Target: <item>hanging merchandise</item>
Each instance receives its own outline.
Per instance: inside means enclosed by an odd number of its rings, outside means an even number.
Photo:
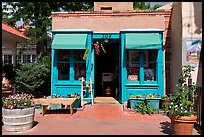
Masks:
[[[106,52],[104,48],[102,43],[101,46],[101,47],[104,52],[105,54]]]
[[[100,52],[100,48],[98,40],[94,45],[95,51],[95,52],[98,56]]]

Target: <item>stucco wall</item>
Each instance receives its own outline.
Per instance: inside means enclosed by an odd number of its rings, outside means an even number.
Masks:
[[[198,38],[202,39],[202,3],[200,2],[176,2],[173,7],[172,16],[172,23],[171,27],[172,31],[171,35],[172,51],[172,66],[171,70],[172,80],[172,91],[174,92],[177,83],[180,75],[182,66],[187,65],[186,60],[186,49],[185,40],[188,38]],[[197,64],[194,64],[196,67],[194,72],[192,72],[192,79],[197,85],[202,87],[202,67]]]
[[[176,3],[173,8],[172,12],[171,25],[171,45],[172,43],[171,50],[171,54],[172,58],[171,63],[171,76],[172,88],[171,86],[172,93],[174,93],[176,86],[177,82],[178,84],[178,79],[181,72],[182,64],[182,16],[181,11],[182,11],[181,7],[181,3]]]
[[[101,9],[101,7],[112,7],[112,10],[114,11],[118,11],[121,10],[119,11],[129,10],[133,10],[133,2],[113,2],[115,3],[109,2],[94,2],[94,11],[100,11]]]
[[[152,28],[157,29],[164,29],[164,17],[160,16],[148,16],[144,17],[138,16],[132,16],[128,17],[124,16],[120,17],[121,16],[116,16],[112,17],[88,17],[90,18],[82,17],[68,18],[57,17],[53,17],[52,23],[53,29],[52,27],[53,30],[62,29],[89,29],[94,31],[95,32],[119,32],[120,30],[127,29],[148,29]]]

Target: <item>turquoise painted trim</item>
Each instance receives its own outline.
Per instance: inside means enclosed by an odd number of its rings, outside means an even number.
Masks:
[[[70,50],[70,69],[69,73],[70,71],[69,81],[73,82],[74,80],[74,50]],[[61,81],[63,80],[58,80]]]
[[[140,50],[140,60],[139,58],[140,66],[140,82],[139,80],[140,84],[142,84],[144,83],[144,51],[142,50]]]
[[[124,87],[159,87],[161,85],[154,83],[156,84],[136,84],[132,83],[128,83],[124,85],[126,86]]]
[[[139,32],[141,33],[127,33],[126,36],[126,42],[125,40],[126,49],[159,49],[161,45],[160,36],[158,33],[143,33]]]
[[[131,30],[121,31],[121,57],[122,55],[121,59],[122,67],[121,65],[122,70],[121,73],[122,77],[121,79],[122,99],[122,103],[123,103],[129,99],[129,94],[151,94],[156,93],[162,96],[164,93],[164,75],[163,66],[164,62],[163,55],[163,30],[156,30],[152,31],[148,30]],[[144,81],[144,65],[143,67],[144,61],[144,54],[141,54],[141,53],[145,51],[142,49],[137,49],[141,52],[140,54],[140,75],[141,77],[139,83],[133,81],[129,81],[127,80],[126,63],[127,58],[126,57],[126,51],[125,44],[126,40],[125,37],[126,33],[130,33],[131,31],[131,33],[136,32],[134,33],[142,32],[157,33],[161,42],[159,46],[158,53],[158,57],[156,62],[157,64],[156,68],[157,76],[156,81]],[[125,85],[124,83],[125,80]]]
[[[121,59],[120,64],[121,62],[121,68],[120,66],[121,70],[121,73],[120,71],[121,75],[121,80],[120,78],[121,84],[121,91],[120,89],[121,93],[121,98],[120,102],[124,103],[126,99],[125,97],[126,97],[125,83],[124,80],[127,79],[126,64],[126,59],[125,54],[126,56],[125,45],[125,34],[121,33]]]
[[[51,87],[52,87],[51,95],[55,94],[60,95],[66,96],[67,94],[76,93],[81,93],[81,81],[75,80],[74,79],[74,68],[73,63],[74,59],[73,52],[75,51],[71,49],[70,52],[70,65],[71,63],[70,68],[70,79],[68,80],[58,80],[57,60],[57,49],[52,49],[52,73],[51,71],[52,79]],[[71,35],[75,34],[82,35],[82,34],[87,36],[86,43],[85,42],[86,47],[85,48],[89,46],[90,48],[92,43],[91,41],[92,37],[92,31],[86,30],[54,30],[56,31],[51,31],[53,32],[53,36],[57,34],[67,34]]]
[[[54,36],[53,34],[52,48],[55,49],[85,49],[87,41],[87,34],[55,34]]]
[[[109,33],[105,32],[107,33],[93,33],[93,39],[104,39],[106,36],[110,38],[109,39],[113,40],[114,39],[120,39],[120,34],[118,33]]]

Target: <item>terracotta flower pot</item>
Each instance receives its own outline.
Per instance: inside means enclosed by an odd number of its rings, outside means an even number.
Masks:
[[[169,117],[171,120],[171,126],[173,133],[173,134],[178,135],[192,135],[192,133],[194,126],[195,121],[196,123],[197,117],[198,116],[193,115],[191,116],[185,116],[179,117],[169,116]]]

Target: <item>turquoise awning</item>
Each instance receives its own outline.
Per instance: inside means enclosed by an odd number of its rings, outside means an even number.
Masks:
[[[126,33],[125,36],[126,34],[125,41],[126,49],[160,49],[162,42],[160,36],[160,34],[158,33]]]
[[[84,49],[86,48],[87,40],[87,34],[55,34],[54,37],[52,44],[52,48],[55,49]]]

